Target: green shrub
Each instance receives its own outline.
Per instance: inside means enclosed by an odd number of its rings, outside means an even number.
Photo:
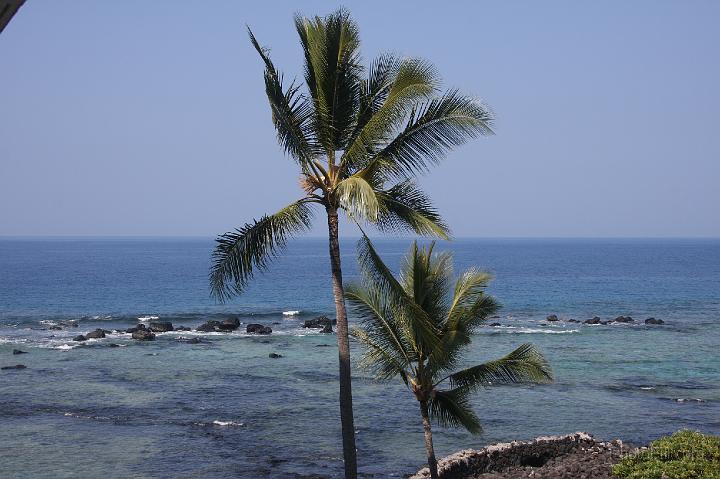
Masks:
[[[613,473],[621,478],[630,479],[720,479],[720,437],[702,434],[694,431],[682,430],[670,436],[664,437],[652,443],[648,449],[632,455],[625,456],[618,465],[614,467]]]

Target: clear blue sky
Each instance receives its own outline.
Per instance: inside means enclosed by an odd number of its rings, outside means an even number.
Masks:
[[[720,1],[512,2],[383,2],[346,2],[360,26],[365,60],[387,50],[428,59],[437,65],[447,84],[483,98],[497,113],[497,136],[473,142],[457,151],[422,181],[457,236],[720,236],[720,139],[718,115],[720,111]],[[29,0],[0,36],[0,235],[215,235],[287,203],[299,195],[296,170],[277,145],[263,90],[261,62],[247,41],[244,24],[249,24],[289,78],[301,75],[301,56],[292,23],[292,13],[325,14],[339,5],[331,2],[143,1],[118,2]],[[324,234],[320,215],[315,235]]]

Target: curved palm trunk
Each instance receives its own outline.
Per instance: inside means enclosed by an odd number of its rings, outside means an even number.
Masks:
[[[431,426],[429,418],[428,407],[427,401],[420,401],[420,408],[423,421],[424,435],[426,449],[428,461],[428,465],[432,479],[438,479],[438,474],[437,463],[434,451]]]
[[[344,298],[344,292],[342,277],[338,230],[338,216],[336,208],[328,207],[329,248],[331,263],[333,292],[336,310],[337,322],[336,328],[339,358],[340,412],[342,429],[345,475],[345,479],[357,479],[357,464],[352,399],[350,355],[347,316]]]

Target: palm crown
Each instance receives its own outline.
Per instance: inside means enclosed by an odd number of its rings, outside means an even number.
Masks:
[[[300,184],[305,196],[274,213],[218,237],[210,276],[212,293],[222,300],[242,291],[255,270],[265,268],[269,259],[294,235],[311,227],[313,203],[324,206],[330,215],[341,209],[355,221],[372,223],[382,230],[409,230],[424,235],[447,238],[448,229],[426,196],[411,179],[441,159],[449,149],[479,135],[491,134],[492,113],[479,101],[452,90],[441,92],[439,75],[431,64],[421,59],[382,55],[364,69],[360,58],[358,29],[347,12],[342,9],[326,17],[307,18],[296,16],[295,23],[305,59],[304,75],[305,87],[294,81],[287,84],[270,59],[268,50],[260,45],[250,30],[250,40],[265,64],[264,81],[278,140],[300,169]]]
[[[483,292],[491,276],[474,268],[463,272],[453,283],[452,258],[449,253],[433,254],[433,246],[421,248],[414,242],[404,261],[399,278],[395,277],[379,257],[367,237],[360,240],[359,259],[363,275],[363,282],[346,287],[346,297],[362,321],[362,327],[352,332],[365,349],[360,363],[374,372],[379,379],[388,379],[399,376],[412,391],[419,402],[427,404],[429,415],[442,425],[461,426],[474,433],[481,431],[480,421],[469,406],[469,394],[479,387],[496,384],[542,382],[553,380],[550,367],[541,354],[530,344],[524,344],[502,358],[457,371],[453,371],[461,361],[463,349],[470,343],[474,330],[499,308],[498,302]],[[440,389],[444,383],[448,383],[449,389]]]

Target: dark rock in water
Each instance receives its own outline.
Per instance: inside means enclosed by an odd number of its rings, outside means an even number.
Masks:
[[[146,341],[154,340],[156,335],[152,332],[147,330],[138,330],[132,333],[132,338],[137,340]]]
[[[62,327],[58,325],[53,325],[48,328],[50,330],[62,330]]]
[[[232,331],[238,329],[240,325],[240,322],[238,318],[230,318],[224,320],[217,325],[217,329],[221,331]]]
[[[573,323],[579,323],[580,321],[576,319],[569,319],[568,322]]]
[[[219,331],[220,326],[221,322],[213,320],[209,320],[196,328],[196,331],[205,332],[212,332]]]
[[[553,314],[546,317],[547,322],[548,321],[553,322],[559,321],[559,319],[557,315]]]
[[[584,324],[589,324],[594,325],[601,324],[601,318],[600,318],[596,316],[591,319],[588,319],[584,321]]]
[[[144,324],[140,323],[141,324],[138,324],[134,327],[129,328],[124,331],[127,333],[133,333],[140,330],[146,330],[146,326]]]
[[[90,332],[86,334],[85,333],[85,338],[88,339],[94,339],[105,338],[105,331],[101,329],[97,329],[95,330]]]
[[[191,328],[186,326],[179,326],[174,328],[174,331],[191,331]]]
[[[73,338],[73,341],[79,342],[86,341],[87,339],[86,337],[82,335],[78,335]]]
[[[264,326],[260,324],[249,324],[246,328],[246,332],[252,334],[269,334],[273,331],[270,327]]]
[[[174,330],[172,323],[168,321],[158,321],[156,322],[151,322],[149,325],[149,330],[153,332],[168,332]]]
[[[320,332],[321,333],[327,333],[325,334],[333,333],[333,329],[331,324],[326,324]]]
[[[660,319],[656,319],[653,317],[649,318],[644,321],[645,324],[660,325],[664,324],[664,321]]]
[[[496,327],[501,326],[501,323],[495,322],[491,323],[487,326],[493,327]]]
[[[26,366],[21,364],[16,364],[18,365],[10,366],[6,366],[0,367],[0,369],[5,370],[21,369],[25,369],[27,368]]]
[[[270,353],[269,356],[269,358],[282,358],[283,356],[281,354],[275,353]]]
[[[625,323],[635,322],[634,321],[634,319],[632,317],[626,316],[619,316],[614,319],[614,322]]]
[[[115,343],[112,343],[108,344],[108,347],[112,348],[116,348],[120,347],[120,345]]]
[[[13,355],[28,354],[26,353],[28,352],[17,349],[13,349],[12,352]]]
[[[331,347],[331,345],[327,344],[319,344],[315,345],[315,347]]]
[[[188,344],[199,344],[204,342],[200,338],[194,337],[196,338],[178,338],[178,341]]]
[[[325,316],[321,316],[311,319],[305,321],[303,325],[304,328],[324,328],[328,325],[332,325],[336,323],[336,320],[332,320]]]

